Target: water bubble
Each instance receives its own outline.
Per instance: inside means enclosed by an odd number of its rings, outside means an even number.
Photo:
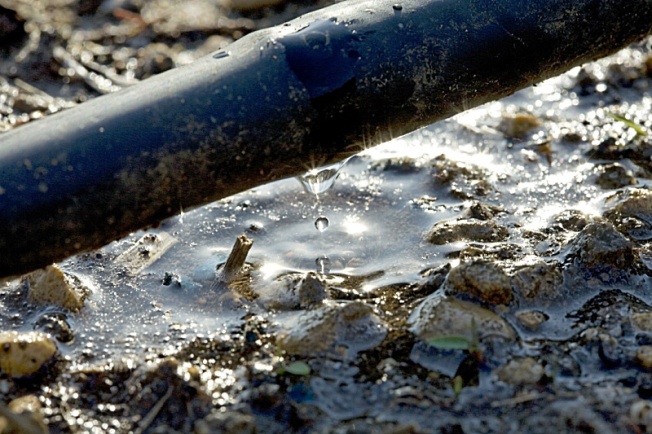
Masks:
[[[329,221],[326,217],[320,216],[315,221],[315,226],[317,230],[321,232],[325,231],[328,227],[329,225]]]
[[[329,258],[325,256],[320,256],[315,260],[316,268],[317,272],[321,274],[326,274],[330,272],[330,270],[331,262]]]
[[[393,4],[393,10],[398,11],[402,11],[402,5],[397,3],[398,4]]]
[[[297,177],[297,178],[307,192],[318,195],[326,191],[332,187],[338,175],[341,168],[345,165],[347,160],[331,165],[313,169],[303,175]]]

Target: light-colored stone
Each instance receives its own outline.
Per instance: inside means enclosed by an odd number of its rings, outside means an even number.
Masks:
[[[648,370],[652,369],[652,346],[648,345],[643,345],[638,348],[636,352],[635,358],[637,363],[643,368]]]
[[[536,384],[541,380],[545,373],[544,367],[531,357],[525,357],[523,358],[517,358],[513,359],[505,365],[496,370],[496,374],[499,380],[506,383],[519,386],[522,385]]]
[[[351,302],[344,304],[328,304],[302,314],[291,327],[281,333],[278,340],[279,346],[289,354],[307,357],[326,352],[337,352],[340,356],[347,357],[354,356],[358,351],[362,351],[372,348],[381,343],[387,333],[387,327],[373,312],[372,307],[360,302]]]
[[[489,310],[470,302],[463,301],[447,297],[438,292],[426,298],[413,312],[409,319],[410,331],[421,339],[425,341],[435,338],[443,338],[453,336],[463,337],[471,341],[476,339],[499,338],[509,341],[516,339],[516,334],[511,326],[502,318]]]
[[[27,280],[29,285],[28,296],[28,302],[38,304],[48,304],[58,306],[71,311],[76,312],[82,308],[84,300],[90,291],[79,279],[74,276],[65,273],[54,264],[43,269],[37,270],[27,275]]]
[[[51,360],[57,352],[57,348],[53,340],[43,333],[35,332],[21,333],[13,331],[0,332],[0,369],[9,376],[16,377],[20,377],[36,373],[47,362]]]

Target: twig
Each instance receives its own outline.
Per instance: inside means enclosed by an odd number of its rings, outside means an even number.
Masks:
[[[174,388],[170,385],[162,398],[153,406],[144,418],[139,421],[138,426],[134,431],[134,434],[139,434],[143,432],[151,425],[162,409],[165,404],[171,396],[173,392]]]
[[[216,283],[220,282],[228,284],[232,282],[239,277],[249,251],[253,245],[253,241],[243,234],[237,238],[226,262],[220,269],[216,278]]]

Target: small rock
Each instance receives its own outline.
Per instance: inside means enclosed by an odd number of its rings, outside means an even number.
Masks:
[[[634,425],[640,426],[644,428],[644,432],[652,432],[652,403],[647,400],[640,399],[633,402],[629,410],[629,417]]]
[[[614,368],[622,364],[622,350],[616,339],[612,336],[601,332],[598,336],[599,347],[598,345],[598,354],[605,367],[610,368]]]
[[[528,113],[516,113],[518,114],[504,115],[500,123],[497,128],[500,131],[508,138],[515,139],[522,139],[535,129],[541,126],[541,124],[537,117]]]
[[[327,286],[317,273],[309,272],[304,275],[297,273],[290,274],[279,277],[267,287],[260,291],[260,300],[268,309],[283,310],[310,309],[319,306],[328,296]]]
[[[444,155],[440,155],[433,160],[433,169],[435,182],[442,185],[449,185],[452,196],[462,199],[471,199],[477,196],[487,196],[494,188],[487,180],[489,176],[486,172],[474,165],[467,164],[450,160]]]
[[[496,375],[500,381],[517,386],[527,385],[531,385],[539,383],[546,373],[544,367],[531,357],[514,358],[505,365],[496,370]]]
[[[649,370],[652,369],[652,346],[648,345],[643,345],[638,348],[636,352],[635,358],[637,363],[642,367]]]
[[[35,328],[48,334],[55,338],[58,342],[67,343],[73,341],[74,335],[69,323],[68,323],[66,315],[62,313],[46,313],[39,318],[35,324]]]
[[[326,305],[314,310],[306,312],[299,317],[292,328],[281,333],[278,342],[281,348],[289,354],[307,357],[326,352],[336,352],[345,357],[352,356],[361,351],[373,348],[382,342],[387,333],[387,327],[373,312],[371,307],[361,302],[352,302],[344,304],[336,304]]]
[[[468,208],[464,212],[462,217],[470,219],[475,219],[485,221],[493,219],[498,214],[505,212],[503,208],[496,206],[484,204],[476,201]]]
[[[623,236],[611,223],[605,222],[596,222],[588,225],[573,239],[571,243],[570,255],[574,256],[581,262],[588,267],[599,267],[610,266],[619,269],[628,269],[633,263],[635,258],[632,243]]]
[[[561,286],[563,282],[563,278],[560,267],[557,263],[548,263],[542,262],[521,268],[513,275],[511,280],[515,291],[524,297],[530,299],[554,299],[562,293]]]
[[[212,433],[237,434],[253,434],[257,432],[256,421],[252,415],[233,411],[225,412],[213,412],[205,418],[195,423],[194,430],[194,434],[208,434]]]
[[[37,396],[33,395],[25,395],[11,401],[6,408],[0,410],[1,415],[0,420],[0,433],[42,433],[44,434],[48,432],[48,428],[41,411],[42,406]],[[1,403],[0,406],[4,407]]]
[[[38,270],[27,275],[27,281],[29,285],[28,300],[30,303],[55,305],[74,312],[79,311],[83,306],[84,299],[89,295],[90,289],[83,284],[79,278],[71,274],[64,272],[54,265]]]
[[[497,224],[491,220],[486,221],[474,219],[450,221],[444,221],[436,223],[425,236],[428,241],[437,245],[442,245],[462,240],[481,242],[491,242],[504,241],[509,235],[508,230],[503,226]]]
[[[526,311],[521,311],[515,314],[515,316],[519,323],[526,328],[532,331],[537,330],[544,322],[548,321],[550,317],[545,313],[541,311],[537,310],[524,310]]]
[[[457,336],[473,341],[476,337],[482,339],[498,337],[507,341],[515,340],[516,335],[512,327],[502,318],[489,310],[472,303],[444,296],[439,291],[426,298],[414,311],[409,318],[410,331],[424,341],[435,338]]]
[[[581,231],[584,227],[593,221],[591,217],[578,210],[570,209],[561,212],[552,217],[552,221],[562,226],[562,228],[568,231],[572,231],[577,232]]]
[[[513,297],[511,280],[500,266],[492,262],[479,260],[475,261],[463,263],[450,271],[446,284],[446,289],[448,294],[470,294],[491,305],[508,304],[512,301]]]
[[[612,222],[619,231],[627,235],[634,240],[647,240],[652,239],[652,190],[641,188],[632,188],[619,192],[607,198],[605,204],[612,207],[604,213],[603,217]]]
[[[632,172],[626,169],[621,164],[613,163],[615,164],[610,164],[599,166],[598,171],[598,175],[595,182],[601,189],[616,189],[632,185],[636,185],[637,181]]]
[[[639,312],[631,315],[632,322],[639,330],[644,331],[652,331],[652,312]]]
[[[33,374],[35,373],[48,362],[52,360],[57,351],[56,344],[47,335],[37,332],[20,333],[13,331],[0,332],[0,368],[3,372],[12,377],[20,377]]]

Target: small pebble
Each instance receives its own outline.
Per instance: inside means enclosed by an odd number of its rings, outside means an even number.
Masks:
[[[90,291],[87,287],[84,286],[78,278],[66,273],[54,265],[38,270],[27,275],[27,280],[29,284],[28,299],[29,303],[54,305],[75,312],[79,311],[84,305],[84,300]]]
[[[47,335],[37,332],[20,333],[13,331],[0,332],[0,368],[3,372],[12,377],[22,377],[36,373],[47,362],[52,360],[57,351],[56,344]]]
[[[516,313],[516,318],[521,325],[530,330],[533,331],[537,330],[541,325],[549,319],[549,316],[543,312],[536,310],[528,310]]]
[[[442,245],[463,240],[481,242],[491,242],[504,241],[509,235],[508,230],[503,226],[497,224],[491,220],[486,221],[474,219],[450,221],[444,221],[436,223],[425,236],[428,241],[436,245]]]
[[[522,385],[529,385],[539,383],[545,374],[545,370],[544,367],[531,357],[525,357],[523,358],[517,358],[513,359],[505,365],[496,370],[496,374],[499,380],[505,383],[519,386]]]
[[[500,338],[510,342],[515,339],[516,335],[511,325],[498,315],[489,310],[472,303],[444,296],[437,292],[429,296],[414,310],[409,319],[410,331],[421,339],[425,341],[435,338],[461,337],[473,342],[476,338],[482,339],[491,338]]]
[[[493,305],[508,304],[512,301],[513,297],[511,280],[499,265],[492,262],[480,260],[463,263],[450,271],[446,285],[447,294],[457,294],[466,293],[474,296],[486,303]]]
[[[643,368],[648,370],[652,369],[652,346],[648,345],[643,345],[638,348],[636,352],[635,358],[637,363]]]

